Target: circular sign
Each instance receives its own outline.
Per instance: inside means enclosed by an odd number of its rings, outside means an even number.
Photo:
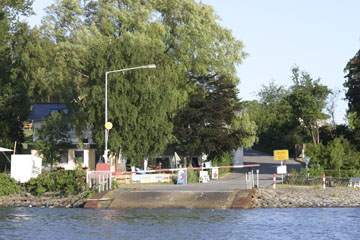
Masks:
[[[107,122],[105,125],[105,128],[109,130],[112,129],[113,125],[111,122]]]

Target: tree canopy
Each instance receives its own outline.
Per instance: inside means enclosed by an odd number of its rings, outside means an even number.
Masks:
[[[173,142],[173,119],[178,109],[186,106],[188,97],[196,90],[196,79],[211,75],[226,75],[233,84],[239,83],[235,68],[247,54],[243,50],[243,44],[232,36],[231,31],[220,26],[212,7],[192,0],[168,0],[126,1],[104,0],[94,1],[66,0],[55,3],[47,9],[47,15],[40,29],[41,36],[37,46],[44,46],[42,52],[50,57],[51,68],[44,63],[38,66],[50,73],[52,78],[47,81],[47,94],[52,94],[77,110],[79,126],[84,126],[81,120],[86,120],[91,124],[98,147],[102,148],[104,140],[104,84],[105,72],[120,69],[151,64],[156,64],[156,69],[142,69],[120,73],[109,73],[108,102],[108,118],[114,126],[109,135],[109,145],[111,152],[116,153],[121,148],[123,154],[137,161],[146,157],[152,157],[161,153],[169,143]],[[48,76],[45,72],[37,81],[39,83]]]

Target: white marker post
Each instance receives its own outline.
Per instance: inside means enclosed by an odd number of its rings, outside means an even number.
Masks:
[[[276,173],[274,173],[273,176],[273,189],[276,189]]]
[[[326,187],[326,177],[324,172],[323,177],[323,189],[327,188]]]

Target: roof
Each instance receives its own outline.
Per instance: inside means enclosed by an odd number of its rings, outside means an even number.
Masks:
[[[60,112],[65,113],[67,112],[67,109],[64,103],[35,103],[30,114],[28,118],[29,121],[40,121],[44,118],[48,116],[52,113]]]

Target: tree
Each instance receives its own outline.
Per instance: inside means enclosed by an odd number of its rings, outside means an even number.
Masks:
[[[329,117],[322,112],[326,104],[327,95],[332,92],[325,86],[320,84],[320,79],[313,80],[308,73],[304,71],[300,71],[298,67],[294,67],[292,70],[293,75],[292,78],[294,85],[291,86],[290,91],[291,91],[288,97],[288,101],[292,108],[292,111],[295,118],[299,125],[303,127],[305,133],[305,137],[309,133],[314,144],[320,144],[319,129],[319,122],[328,118]]]
[[[195,155],[199,155],[203,152],[208,154],[212,157],[221,157],[223,153],[236,149],[244,144],[252,145],[255,137],[254,124],[246,118],[245,112],[236,115],[236,111],[239,110],[239,101],[236,96],[237,91],[234,85],[224,76],[210,76],[206,78],[198,78],[198,83],[203,83],[198,85],[196,91],[190,96],[188,105],[184,108],[179,110],[175,118],[174,127],[174,133],[178,141],[179,146],[190,158]]]
[[[153,157],[161,153],[169,143],[173,142],[173,125],[172,120],[177,109],[185,106],[188,96],[196,87],[190,79],[215,74],[230,76],[231,81],[238,83],[235,66],[240,63],[246,54],[242,50],[243,44],[232,36],[231,31],[220,26],[217,22],[217,17],[210,6],[190,0],[150,0],[145,3],[141,0],[127,1],[103,0],[95,1],[65,0],[50,7],[42,29],[43,34],[54,41],[58,50],[60,74],[59,82],[65,86],[71,84],[76,87],[67,92],[72,98],[74,107],[81,110],[76,112],[87,118],[93,128],[95,138],[99,147],[103,146],[104,138],[104,74],[108,71],[153,63],[157,65],[156,70],[141,70],[109,75],[108,104],[109,109],[108,113],[109,121],[113,122],[114,128],[110,131],[109,142],[110,151],[115,154],[121,146],[123,154],[131,158],[135,164],[145,157]]]
[[[268,153],[272,153],[274,149],[293,149],[294,144],[298,143],[302,143],[302,140],[298,130],[297,125],[294,119],[291,107],[288,101],[289,90],[282,86],[276,85],[273,81],[268,85],[263,85],[262,89],[257,93],[259,101],[245,102],[243,106],[247,109],[251,119],[255,121],[257,128],[258,141],[254,147]]]
[[[30,110],[27,95],[27,85],[23,83],[23,79],[16,74],[18,57],[17,52],[19,50],[14,47],[16,41],[15,34],[24,29],[26,24],[18,22],[18,19],[20,15],[26,16],[31,14],[31,7],[32,1],[28,0],[18,1],[3,0],[0,4],[0,87],[0,142],[1,146],[12,148],[15,141],[21,143],[24,137],[22,129],[24,120],[26,119]],[[21,144],[17,144],[20,149],[21,151]]]
[[[346,79],[344,85],[347,89],[345,96],[348,101],[349,109],[350,112],[356,112],[359,117],[360,113],[360,49],[352,59],[350,59],[345,68],[347,81]]]
[[[70,145],[69,136],[70,126],[68,116],[58,113],[54,113],[56,114],[52,114],[43,120],[41,127],[36,134],[37,136],[35,148],[39,150],[42,155],[45,162],[50,164],[52,170],[53,165],[61,160],[61,152],[67,149]]]
[[[351,139],[356,143],[360,143],[360,117],[359,119],[360,113],[360,49],[353,58],[349,60],[345,68],[346,76],[347,80],[345,81],[344,86],[347,89],[345,93],[345,97],[348,101],[348,107],[349,105],[348,114],[349,118],[351,127],[354,133],[354,139]]]

